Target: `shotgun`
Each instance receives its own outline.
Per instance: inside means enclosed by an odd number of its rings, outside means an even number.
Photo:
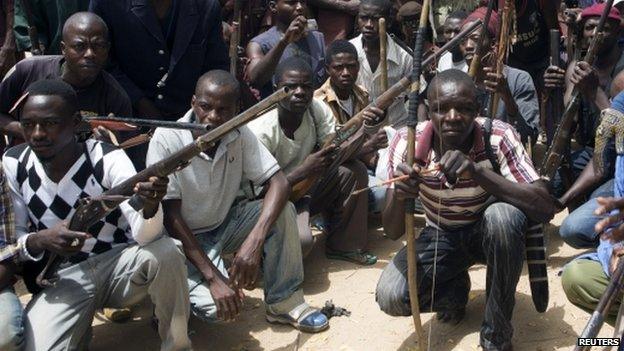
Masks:
[[[506,59],[510,41],[511,17],[514,10],[514,0],[505,0],[502,15],[499,32],[499,40],[497,48],[495,71],[496,75],[502,75],[503,70]],[[488,116],[492,119],[496,117],[500,98],[497,92],[490,95],[489,99]],[[517,121],[510,121],[512,125]],[[475,61],[474,57],[470,65]]]
[[[570,100],[566,106],[557,129],[553,137],[553,141],[548,150],[540,170],[540,174],[545,180],[549,181],[553,178],[563,159],[570,143],[571,131],[576,119],[581,98],[581,95],[577,86],[575,86],[571,94]],[[606,0],[604,10],[596,27],[594,38],[590,43],[589,48],[583,60],[590,65],[593,65],[595,58],[604,36],[604,28],[606,20],[614,0]]]
[[[494,4],[497,0],[490,0],[489,2],[484,20],[481,25],[480,40],[474,54],[469,70],[469,74],[472,78],[476,77],[477,73],[480,69],[481,60],[483,55],[489,49],[484,47],[485,42],[488,35],[488,30],[487,28],[490,21],[493,10]]]
[[[559,88],[555,88],[543,93],[542,97],[543,113],[543,118],[544,122],[541,129],[548,131],[552,127],[556,126],[561,115],[563,107],[563,103],[562,99],[563,95],[563,91]],[[553,28],[550,32],[550,65],[553,66],[560,67],[561,64],[560,59],[560,41],[559,30]],[[548,141],[550,142],[552,136],[547,134]]]
[[[113,116],[83,116],[82,119],[86,124],[78,128],[88,128],[88,131],[95,127],[102,126],[113,131],[133,131],[139,129],[139,127],[160,128],[182,129],[187,130],[202,131],[207,132],[210,127],[206,124],[187,122],[176,122],[164,120],[148,119],[132,118]]]
[[[192,143],[173,154],[127,179],[118,185],[106,191],[97,198],[84,198],[80,200],[77,208],[71,217],[68,228],[74,231],[87,232],[89,228],[100,220],[130,197],[129,203],[138,211],[143,207],[140,201],[134,194],[133,189],[138,182],[143,182],[154,176],[165,177],[185,167],[196,156],[212,146],[221,138],[233,130],[238,128],[255,119],[264,111],[289,95],[288,88],[281,88],[254,106],[242,113],[198,138]],[[36,279],[37,284],[41,287],[53,285],[57,278],[56,272],[65,259],[61,256],[51,253],[45,266]]]
[[[415,131],[418,120],[418,109],[420,101],[420,81],[423,59],[424,46],[426,38],[429,12],[430,12],[431,0],[424,0],[422,6],[422,10],[418,29],[414,46],[413,67],[411,74],[411,85],[409,95],[409,104],[407,124],[407,152],[406,163],[412,167],[415,162]],[[405,201],[405,227],[407,246],[407,257],[408,267],[407,271],[408,279],[408,290],[413,321],[418,342],[418,349],[422,351],[428,349],[421,321],[417,281],[417,265],[416,242],[420,233],[415,233],[414,222],[415,200]]]

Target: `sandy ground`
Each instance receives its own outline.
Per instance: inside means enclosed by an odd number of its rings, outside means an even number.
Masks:
[[[247,293],[244,310],[237,321],[225,324],[208,325],[192,317],[189,330],[191,334],[195,350],[229,350],[236,351],[259,350],[414,350],[416,345],[411,317],[393,318],[379,311],[374,294],[376,284],[382,270],[394,254],[405,243],[400,241],[395,242],[383,237],[381,229],[373,225],[370,234],[370,249],[379,256],[379,262],[373,266],[362,267],[340,261],[326,260],[320,243],[305,261],[305,278],[304,289],[308,303],[321,307],[327,299],[351,311],[351,317],[332,317],[330,329],[322,333],[313,335],[298,332],[290,327],[273,325],[265,322],[261,288]],[[559,224],[566,214],[562,213],[555,218],[547,229],[549,236],[549,265],[550,302],[548,310],[542,314],[537,313],[532,305],[526,269],[520,280],[516,295],[516,303],[513,320],[515,331],[513,339],[515,350],[570,350],[576,343],[576,337],[583,329],[588,319],[588,314],[570,304],[566,299],[561,287],[559,273],[563,265],[581,252],[566,245],[556,235]],[[478,350],[478,334],[483,315],[485,288],[485,266],[477,265],[471,268],[472,289],[465,319],[457,326],[448,326],[436,321],[429,312],[421,315],[425,331],[430,332],[430,350]],[[120,324],[109,323],[101,315],[96,316],[90,350],[157,350],[159,346],[158,334],[151,328],[149,301],[136,308],[134,320]],[[610,336],[613,331],[611,327],[604,326],[600,336]],[[423,218],[419,217],[417,224],[423,225]]]

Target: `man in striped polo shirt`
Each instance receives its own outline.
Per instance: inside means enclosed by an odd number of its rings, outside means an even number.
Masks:
[[[400,130],[390,143],[388,168],[389,178],[406,174],[411,175],[408,180],[388,189],[386,207],[383,214],[384,230],[393,238],[404,232],[404,200],[418,197],[424,205],[427,224],[417,241],[419,302],[423,312],[437,311],[440,321],[457,323],[463,318],[470,288],[468,268],[478,262],[487,264],[487,292],[484,322],[481,329],[480,344],[486,350],[510,350],[513,330],[511,323],[515,291],[521,272],[525,252],[524,235],[529,220],[542,223],[550,220],[555,212],[553,202],[544,182],[540,181],[516,131],[509,124],[495,120],[489,129],[483,118],[477,118],[479,108],[476,97],[476,87],[468,75],[458,70],[448,70],[438,74],[431,83],[428,92],[430,120],[419,124],[416,133],[416,164],[413,168],[405,164],[407,129]],[[404,246],[384,270],[377,287],[376,298],[382,310],[391,315],[411,315],[407,282],[407,252]],[[420,175],[420,170],[440,169]]]

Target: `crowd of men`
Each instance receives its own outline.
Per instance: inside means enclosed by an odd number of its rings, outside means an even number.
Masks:
[[[548,223],[558,211],[569,211],[558,233],[573,248],[598,248],[565,265],[561,281],[570,302],[590,312],[596,307],[623,252],[624,226],[617,211],[624,208],[624,145],[609,142],[603,155],[594,156],[597,129],[605,112],[624,122],[624,1],[617,0],[608,13],[594,64],[582,61],[606,5],[600,1],[498,0],[484,30],[473,31],[445,53],[438,49],[479,20],[486,21],[488,1],[464,1],[461,7],[434,2],[434,16],[426,35],[425,56],[440,57],[423,68],[418,113],[408,113],[408,91],[401,92],[383,109],[376,104],[392,85],[411,75],[415,57],[411,53],[422,8],[421,0],[250,0],[236,5],[237,0],[75,0],[65,1],[5,0],[0,2],[0,130],[4,144],[0,183],[0,350],[87,350],[94,316],[102,308],[113,322],[132,313],[129,307],[149,296],[163,350],[191,350],[187,326],[191,314],[207,323],[235,320],[243,310],[243,290],[263,286],[267,322],[286,324],[304,332],[317,333],[329,328],[329,317],[304,301],[304,261],[319,239],[312,227],[323,233],[326,257],[365,266],[377,263],[376,248],[368,246],[369,218],[381,218],[385,237],[396,241],[405,235],[405,205],[412,201],[427,221],[416,241],[418,301],[422,312],[436,312],[440,322],[456,324],[465,316],[471,284],[468,269],[479,262],[487,266],[486,301],[479,343],[484,350],[512,350],[515,292],[524,263],[528,228],[534,223]],[[140,171],[174,156],[204,132],[177,128],[128,129],[86,124],[84,117],[113,116],[206,125],[209,130],[220,127],[246,109],[284,87],[288,95],[247,124],[228,132],[175,172],[144,178],[132,185],[133,194],[109,194]],[[581,100],[565,163],[552,179],[544,179],[533,164],[535,144],[551,145],[561,116],[553,115],[553,94],[568,104],[576,88]],[[405,245],[384,268],[377,285],[376,300],[381,310],[392,316],[412,315],[408,281],[408,249]],[[503,66],[497,67],[502,8],[508,2],[515,4],[512,47]],[[117,201],[102,218],[77,231],[73,219],[86,198],[106,204]],[[52,284],[44,287],[37,276],[54,255],[65,257]],[[415,164],[407,164],[410,119],[418,118],[415,134]],[[565,64],[555,66],[549,53],[551,29],[560,31],[558,59]],[[13,284],[22,279],[33,296],[24,307],[17,296]],[[346,140],[335,141],[353,125],[359,129]],[[615,321],[619,302],[611,308],[609,324]],[[482,68],[468,74],[474,59]],[[385,186],[358,191],[391,179]],[[371,132],[365,126],[382,124]],[[354,148],[341,159],[346,146]]]

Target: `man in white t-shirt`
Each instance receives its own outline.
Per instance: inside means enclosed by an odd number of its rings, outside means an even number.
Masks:
[[[318,174],[322,177],[309,191],[309,215],[323,214],[327,222],[326,254],[328,258],[345,260],[364,265],[375,264],[377,257],[366,251],[367,237],[367,193],[351,195],[353,191],[367,187],[368,178],[366,168],[363,163],[356,159],[348,160],[326,175],[327,169],[332,163],[336,149],[334,145],[323,147],[316,151],[317,146],[323,146],[335,127],[334,117],[329,107],[322,100],[313,99],[312,70],[308,63],[295,57],[282,61],[278,67],[275,76],[279,87],[289,87],[293,92],[292,96],[280,102],[277,108],[270,111],[256,120],[250,123],[250,128],[276,159],[293,186]],[[313,241],[307,225],[299,227],[302,245],[309,249]],[[296,204],[299,210],[305,206],[300,201],[306,201],[305,197]]]
[[[188,262],[191,311],[204,321],[233,320],[242,310],[242,289],[254,289],[260,268],[263,272],[266,317],[269,322],[290,324],[304,332],[320,332],[329,326],[327,318],[317,310],[305,303],[301,286],[303,279],[303,266],[294,208],[287,200],[289,193],[288,181],[274,158],[247,127],[243,126],[227,134],[212,147],[193,159],[187,167],[171,175],[166,196],[163,202],[165,227],[170,235],[182,241]],[[240,88],[236,79],[227,71],[215,70],[205,74],[198,80],[191,104],[192,108],[178,121],[203,123],[216,127],[235,117],[240,96]],[[146,163],[150,165],[192,143],[195,137],[191,131],[158,128],[150,142]],[[264,185],[267,189],[263,200],[235,202],[242,180],[253,182],[256,186]],[[221,253],[235,253],[232,263],[226,271]]]
[[[455,69],[467,72],[469,68],[459,47],[457,46],[445,53],[440,58],[437,67],[437,71],[439,72],[450,69]],[[469,14],[462,10],[459,10],[452,13],[446,18],[443,26],[444,30],[444,37],[446,42],[452,40],[461,30],[463,22]]]

